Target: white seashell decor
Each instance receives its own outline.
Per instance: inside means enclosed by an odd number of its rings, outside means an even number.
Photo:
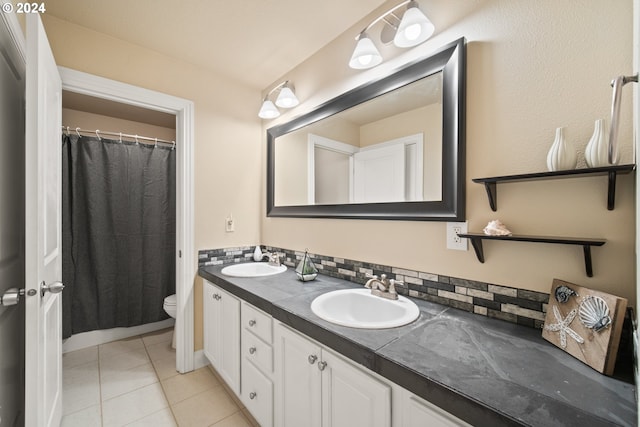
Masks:
[[[608,306],[605,300],[597,296],[588,296],[580,303],[579,312],[579,318],[584,326],[597,332],[599,332],[610,325],[612,321]]]
[[[501,236],[511,236],[512,232],[506,228],[506,226],[499,220],[494,220],[489,222],[483,231],[486,235]]]

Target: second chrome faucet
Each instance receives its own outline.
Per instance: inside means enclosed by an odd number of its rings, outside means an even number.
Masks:
[[[403,281],[399,281],[392,279],[387,279],[386,274],[382,274],[379,279],[377,275],[368,274],[365,276],[369,278],[365,285],[365,288],[371,289],[371,294],[384,298],[394,300],[398,300],[398,295],[395,286],[396,284],[401,285],[405,284]]]

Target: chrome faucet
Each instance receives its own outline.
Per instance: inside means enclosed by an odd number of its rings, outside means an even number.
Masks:
[[[262,258],[262,259],[267,258],[268,262],[269,265],[278,266],[282,264],[281,256],[282,254],[274,252],[264,252]]]
[[[394,300],[398,300],[398,295],[395,286],[396,284],[403,285],[404,283],[403,281],[399,281],[392,279],[387,279],[386,274],[382,274],[379,279],[377,275],[366,274],[366,277],[371,278],[365,283],[365,288],[371,289],[371,294],[384,298]]]

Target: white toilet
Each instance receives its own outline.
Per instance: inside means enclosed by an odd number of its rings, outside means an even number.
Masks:
[[[164,299],[163,308],[168,315],[175,319],[177,311],[177,300],[176,293],[172,295],[168,296]],[[172,348],[176,349],[175,338],[175,324],[174,327],[174,331],[172,339]]]

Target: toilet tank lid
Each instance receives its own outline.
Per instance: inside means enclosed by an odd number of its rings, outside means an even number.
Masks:
[[[176,294],[172,294],[174,295],[167,296],[164,300],[164,303],[170,305],[176,305],[177,303],[177,299]]]

